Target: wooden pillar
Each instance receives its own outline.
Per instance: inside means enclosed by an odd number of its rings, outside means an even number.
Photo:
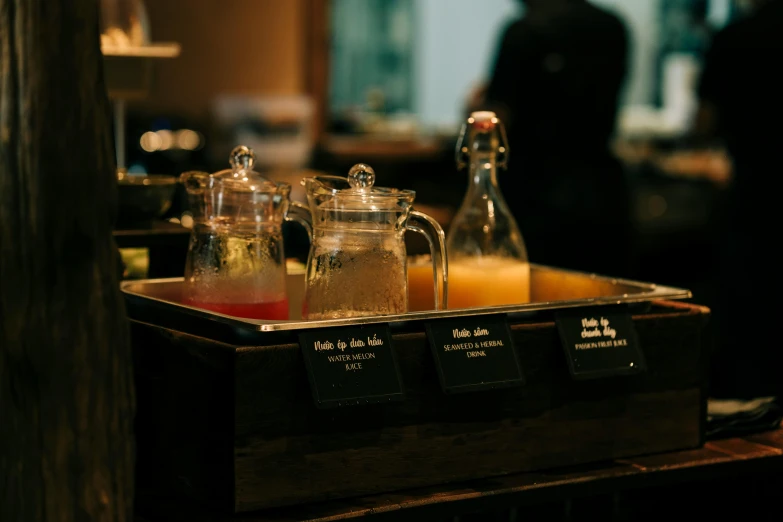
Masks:
[[[304,7],[303,11],[305,31],[305,68],[306,88],[315,105],[315,112],[313,124],[314,134],[313,138],[316,145],[320,144],[325,136],[329,121],[329,80],[331,28],[330,26],[331,0],[306,0],[301,3]]]
[[[131,356],[123,302],[118,286],[118,253],[112,238],[116,183],[110,116],[99,43],[98,0],[0,0],[0,521],[131,521],[133,490],[133,398]]]

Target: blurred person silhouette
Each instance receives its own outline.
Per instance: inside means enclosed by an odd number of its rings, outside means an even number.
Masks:
[[[698,77],[698,69],[711,42],[714,31],[709,19],[709,0],[663,0],[659,7],[659,45],[655,64],[657,81],[654,82],[655,102],[658,107],[665,109],[673,102],[680,103],[686,100],[690,102],[692,95],[695,99],[695,89],[691,83],[691,77]],[[691,111],[687,108],[681,107],[676,109],[686,118]]]
[[[623,166],[611,153],[611,140],[616,124],[619,97],[626,77],[629,41],[625,25],[619,17],[584,0],[519,0],[527,7],[522,17],[513,21],[505,28],[496,53],[490,80],[469,103],[470,110],[494,110],[506,126],[510,150],[508,171],[498,176],[501,189],[521,229],[531,262],[616,276],[626,276],[629,269],[631,221],[628,189]]]
[[[717,299],[712,309],[712,321],[715,338],[711,377],[712,397],[745,399],[769,396],[783,396],[783,344],[777,330],[781,307],[777,300],[783,290],[779,258],[774,254],[780,241],[781,183],[783,168],[779,151],[783,137],[783,75],[780,70],[783,59],[783,0],[751,0],[744,3],[746,14],[717,32],[707,53],[698,86],[699,108],[696,120],[696,135],[713,143],[717,140],[726,148],[733,164],[732,181],[727,189],[716,228],[718,235]]]

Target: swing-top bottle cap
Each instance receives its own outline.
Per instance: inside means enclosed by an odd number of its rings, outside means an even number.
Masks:
[[[456,150],[456,160],[458,168],[464,168],[470,161],[471,153],[475,151],[492,152],[499,167],[506,167],[508,156],[508,146],[504,126],[494,111],[473,111],[462,127]]]
[[[491,111],[476,111],[471,113],[469,119],[471,119],[476,123],[497,123],[498,120],[495,112]]]

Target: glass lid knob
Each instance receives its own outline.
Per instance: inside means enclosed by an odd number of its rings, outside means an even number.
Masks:
[[[242,145],[236,147],[231,151],[229,159],[232,169],[236,171],[248,171],[252,170],[255,160],[255,156],[253,150],[249,147]]]
[[[361,190],[370,189],[374,185],[376,176],[373,168],[365,164],[361,163],[353,166],[348,173],[348,182],[351,188],[357,190]]]

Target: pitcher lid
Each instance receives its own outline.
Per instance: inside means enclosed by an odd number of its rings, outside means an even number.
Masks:
[[[180,178],[188,193],[195,220],[218,221],[222,224],[267,223],[278,223],[282,221],[289,207],[291,186],[287,183],[273,181],[253,170],[255,157],[251,148],[244,146],[238,146],[232,150],[229,160],[232,168],[210,174],[192,171],[183,173]]]
[[[415,197],[415,191],[375,186],[376,175],[372,167],[363,163],[358,163],[351,168],[346,178],[338,176],[322,175],[303,179],[302,183],[307,189],[308,195],[314,197],[321,203],[327,203],[331,206],[338,206],[348,209],[358,209],[372,211],[398,210],[401,203],[410,205]]]
[[[229,156],[229,161],[231,168],[216,172],[211,176],[214,178],[219,178],[225,181],[230,181],[232,186],[238,188],[245,185],[253,192],[276,189],[278,184],[253,169],[255,162],[255,154],[251,148],[243,145],[239,145],[232,150]]]

